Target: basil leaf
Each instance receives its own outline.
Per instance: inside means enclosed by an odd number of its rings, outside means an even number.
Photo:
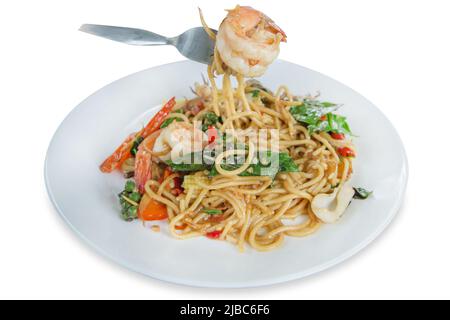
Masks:
[[[171,168],[173,171],[178,172],[190,172],[201,171],[207,169],[204,164],[176,164],[172,162],[170,160],[166,162]]]
[[[246,170],[238,175],[243,177],[248,176],[268,176],[273,179],[280,172],[297,172],[299,171],[298,167],[290,156],[286,153],[276,153],[273,155],[278,156],[278,166],[272,166],[270,160],[272,154],[271,151],[267,151],[262,157],[266,159],[261,159],[259,153],[256,163],[251,164]],[[240,168],[243,164],[225,164],[220,165],[224,170],[231,171]],[[218,175],[218,173],[214,165],[210,171],[209,176],[212,177]]]
[[[361,199],[363,200],[368,198],[373,192],[374,191],[367,191],[366,189],[359,187],[354,187],[355,193],[353,197],[355,199]]]
[[[306,99],[303,104],[298,106],[294,106],[290,108],[290,112],[295,120],[305,125],[310,133],[317,132],[332,132],[352,135],[352,133],[345,117],[331,113],[336,110],[339,106],[330,102],[322,102]],[[322,119],[324,115],[326,115],[326,119]]]
[[[329,102],[321,102],[321,105],[326,108],[331,107],[337,106],[336,105],[336,104]]]
[[[297,121],[302,122],[306,124],[316,124],[317,122],[323,116],[336,110],[340,107],[334,103],[328,102],[322,102],[314,100],[305,99],[302,104],[298,106],[294,106],[290,108],[290,112]]]
[[[268,176],[273,179],[280,172],[298,172],[299,170],[293,159],[286,153],[274,153],[273,155],[278,157],[278,166],[273,165],[270,161],[272,154],[270,150],[262,154],[258,153],[255,163],[253,163],[243,172],[238,176]],[[205,152],[197,152],[185,155],[180,159],[175,162],[170,160],[166,161],[173,171],[191,172],[209,170],[209,176],[212,177],[219,175],[214,164],[215,154],[208,154]],[[245,160],[245,156],[239,155],[228,159],[221,166],[224,170],[231,171],[240,168]]]
[[[255,98],[259,97],[260,91],[259,90],[255,90],[251,92],[253,98]]]
[[[171,160],[166,160],[166,164],[170,166],[173,171],[191,172],[198,171],[202,171],[208,169],[208,167],[203,161],[203,156],[202,152],[195,152],[197,153],[192,153],[185,155],[179,159],[175,162]]]
[[[345,117],[334,114],[331,114],[329,122],[331,123],[328,132],[343,133],[343,134],[352,135],[352,133],[347,122]]]
[[[280,172],[299,172],[298,166],[290,156],[286,153],[281,153],[280,152],[279,157]]]
[[[290,112],[296,121],[306,124],[312,125],[316,124],[316,123],[320,117],[320,113],[316,113],[315,110],[312,110],[308,109],[306,105],[302,105],[298,106],[294,106],[290,108]]]

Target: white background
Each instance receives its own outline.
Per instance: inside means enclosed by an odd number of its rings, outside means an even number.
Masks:
[[[0,185],[0,298],[64,298],[221,299],[408,298],[450,298],[450,206],[448,202],[450,185],[449,143],[450,127],[449,79],[450,69],[450,8],[447,1],[325,1],[247,0],[244,4],[250,4],[270,15],[288,33],[288,45],[283,45],[280,58],[317,70],[348,85],[376,104],[395,125],[405,144],[410,166],[410,177],[405,203],[391,226],[372,244],[361,253],[343,264],[303,280],[264,288],[235,290],[201,289],[168,284],[136,274],[112,263],[97,254],[74,235],[56,213],[46,195],[43,177],[43,165],[46,149],[54,131],[70,110],[91,93],[118,78],[149,67],[183,59],[172,47],[132,47],[90,36],[77,31],[81,23],[109,24],[143,28],[167,35],[176,35],[188,28],[199,25],[197,6],[201,6],[210,25],[217,27],[224,15],[223,9],[233,7],[237,1],[137,0],[118,1],[106,0],[74,1],[18,1],[0,2],[0,127],[2,142],[0,164],[2,179]]]

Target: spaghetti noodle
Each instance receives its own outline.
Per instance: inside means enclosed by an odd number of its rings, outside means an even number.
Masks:
[[[144,137],[144,142],[139,145],[135,161],[122,162],[128,173],[130,163],[146,163],[145,170],[136,167],[135,174],[137,186],[124,195],[127,199],[143,186],[138,215],[143,220],[168,219],[170,234],[178,240],[201,236],[230,242],[243,251],[246,244],[260,251],[267,251],[279,247],[286,237],[301,237],[309,235],[318,230],[323,222],[320,217],[334,214],[331,208],[321,207],[321,196],[349,202],[350,199],[338,199],[352,173],[352,160],[355,155],[347,124],[330,110],[335,110],[335,104],[317,102],[317,97],[295,97],[284,85],[273,93],[254,80],[245,81],[244,76],[230,68],[222,59],[220,51],[216,48],[212,64],[208,66],[208,83],[195,86],[196,98],[173,103],[169,109],[166,105],[153,122],[153,131],[157,138]],[[204,158],[194,163],[175,163],[169,154],[187,141],[191,147],[189,156],[199,152],[205,154],[206,145],[216,147],[207,165]],[[263,130],[276,131],[277,145],[275,149],[272,140],[261,144],[251,139],[239,139],[243,133],[251,131],[259,133]],[[270,155],[277,155],[278,164],[275,174],[270,166],[258,157],[265,152]],[[211,37],[217,37],[206,25],[202,16],[202,22]],[[129,201],[124,200],[125,209],[132,207]],[[236,87],[231,86],[233,77],[238,82]],[[145,172],[144,178],[136,176],[137,172]],[[215,80],[222,76],[222,86]],[[229,159],[241,162],[228,164]],[[233,143],[229,149],[228,135]],[[219,137],[227,134],[226,142]],[[279,33],[275,38],[280,41],[282,37]],[[145,153],[148,161],[141,160]],[[340,217],[341,213],[335,213],[336,219]],[[120,160],[123,154],[116,155]]]

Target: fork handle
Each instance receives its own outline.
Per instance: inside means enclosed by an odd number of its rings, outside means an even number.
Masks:
[[[115,41],[125,43],[131,45],[150,46],[161,45],[165,45],[169,44],[169,39],[161,35],[145,30],[132,28],[112,26],[89,24],[83,24],[79,30],[84,32],[105,38]]]

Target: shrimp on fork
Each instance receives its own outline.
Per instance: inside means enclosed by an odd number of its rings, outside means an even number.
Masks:
[[[262,75],[270,64],[276,59],[279,53],[279,48],[280,42],[286,42],[286,35],[283,30],[274,23],[275,22],[261,12],[250,7],[246,6],[236,6],[236,8],[229,11],[219,28],[216,40],[216,46],[222,60],[227,66],[237,73],[249,77],[257,77]]]

